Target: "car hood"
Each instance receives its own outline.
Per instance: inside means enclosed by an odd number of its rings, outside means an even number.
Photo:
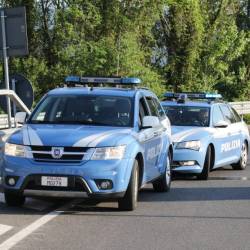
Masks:
[[[172,126],[172,138],[173,142],[187,141],[190,140],[200,140],[205,137],[211,134],[212,133],[211,128],[207,127],[203,127],[179,126]]]
[[[44,146],[63,146],[86,147],[111,146],[120,145],[132,138],[132,128],[123,128],[111,127],[97,126],[75,125],[48,125],[42,124],[36,125],[32,124],[27,124],[22,127],[22,129],[18,130],[9,137],[8,142],[18,144]]]

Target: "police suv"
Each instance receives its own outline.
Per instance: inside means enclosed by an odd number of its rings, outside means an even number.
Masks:
[[[231,164],[234,170],[242,170],[246,168],[249,148],[249,133],[248,128],[235,110],[229,104],[219,101],[222,96],[218,94],[200,93],[165,93],[166,100],[161,103],[167,115],[171,122],[173,135],[174,153],[172,167],[173,171],[188,174],[195,174],[200,179],[207,179],[209,175],[210,170],[227,165]]]
[[[67,87],[55,89],[47,93],[27,119],[25,113],[21,112],[16,115],[17,122],[24,123],[23,127],[10,136],[6,141],[1,169],[1,180],[7,205],[18,206],[23,204],[26,196],[67,197],[78,198],[113,199],[118,200],[119,208],[123,210],[132,210],[136,207],[139,188],[150,181],[156,191],[164,192],[169,190],[171,182],[170,162],[172,158],[172,146],[169,133],[170,129],[168,125],[166,116],[155,94],[147,89],[134,87],[136,83],[141,83],[139,78],[95,78],[70,76],[66,78]],[[95,86],[101,83],[106,85],[111,84],[120,86],[104,87]],[[76,85],[86,85],[78,87]]]

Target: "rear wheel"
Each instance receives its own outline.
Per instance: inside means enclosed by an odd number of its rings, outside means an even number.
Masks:
[[[23,195],[19,194],[10,193],[6,192],[5,195],[5,201],[8,206],[19,207],[21,207],[25,202],[25,197]]]
[[[118,202],[118,206],[120,210],[125,211],[133,211],[137,206],[138,195],[139,185],[139,167],[138,162],[139,161],[135,160],[131,176],[129,184],[126,192],[124,197],[120,200]]]
[[[202,180],[206,180],[208,179],[211,166],[211,146],[208,146],[205,158],[205,160],[202,172],[197,177],[197,179]]]
[[[170,190],[171,184],[171,155],[169,151],[166,164],[167,165],[163,176],[162,176],[151,184],[153,184],[153,187],[156,192],[168,192]]]
[[[245,141],[242,145],[240,159],[236,164],[232,164],[233,169],[236,170],[244,170],[246,168],[247,164],[248,154],[248,150],[246,142]]]

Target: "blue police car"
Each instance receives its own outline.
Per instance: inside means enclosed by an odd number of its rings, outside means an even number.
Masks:
[[[181,173],[198,175],[197,178],[207,180],[210,170],[231,164],[234,170],[242,170],[246,168],[249,148],[249,133],[248,128],[235,110],[229,104],[219,101],[222,96],[218,94],[198,93],[166,93],[165,96],[166,99],[161,103],[165,110],[167,115],[171,122],[173,137],[174,153],[172,167],[173,171]]]
[[[23,127],[8,138],[5,144],[3,160],[1,167],[1,180],[7,205],[18,206],[23,204],[27,196],[63,197],[105,199],[117,199],[120,210],[133,210],[137,205],[138,190],[147,183],[152,183],[155,190],[159,192],[165,192],[169,190],[171,182],[170,162],[173,152],[166,115],[155,94],[147,89],[134,87],[136,83],[141,83],[139,78],[100,78],[76,77],[72,76],[66,78],[67,87],[57,88],[47,93],[34,110],[29,118],[25,118],[26,114],[21,112],[16,115],[17,122],[24,123]],[[95,86],[100,83],[118,85],[120,86],[105,87]]]

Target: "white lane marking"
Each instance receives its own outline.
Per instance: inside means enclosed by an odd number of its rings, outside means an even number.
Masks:
[[[0,224],[0,236],[4,234],[13,228],[12,226],[8,226],[6,225]]]
[[[73,202],[72,202],[63,206],[58,209],[51,212],[45,215],[15,234],[0,244],[0,250],[8,250],[15,246],[16,245],[25,238],[44,225],[58,216],[73,205]]]

